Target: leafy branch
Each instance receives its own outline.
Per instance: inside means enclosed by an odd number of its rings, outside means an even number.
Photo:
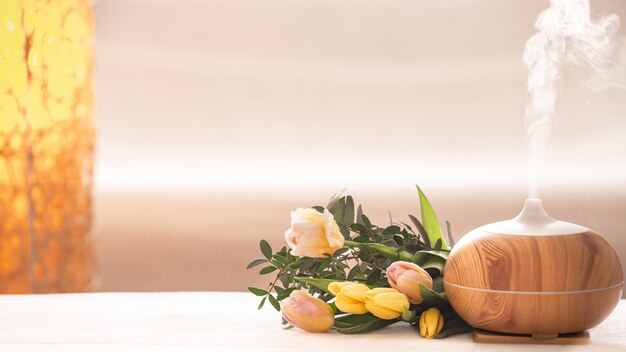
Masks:
[[[262,240],[259,245],[263,258],[252,260],[247,269],[262,266],[259,275],[275,274],[265,289],[249,287],[249,291],[258,296],[263,297],[258,307],[260,310],[267,301],[280,312],[280,302],[297,289],[305,288],[313,295],[328,303],[335,298],[327,289],[329,283],[335,281],[354,281],[361,282],[371,287],[390,287],[384,270],[395,261],[406,261],[415,263],[428,272],[434,281],[432,289],[421,287],[424,302],[419,305],[412,305],[411,310],[414,317],[419,317],[418,313],[434,306],[439,307],[444,315],[450,321],[440,335],[467,330],[467,325],[456,314],[447,301],[443,288],[443,271],[450,249],[443,237],[443,233],[430,203],[419,187],[417,187],[420,202],[421,220],[414,215],[408,214],[410,225],[405,222],[394,222],[390,213],[388,226],[378,226],[373,224],[360,205],[356,206],[353,197],[333,195],[325,207],[319,206],[311,207],[321,213],[327,210],[332,214],[344,238],[344,247],[322,258],[301,257],[292,255],[290,249],[283,247],[275,254],[267,241]],[[349,315],[337,318],[335,327],[341,333],[359,333],[371,331],[388,325],[398,320],[382,322],[374,317]],[[449,244],[454,244],[449,222],[445,221]]]

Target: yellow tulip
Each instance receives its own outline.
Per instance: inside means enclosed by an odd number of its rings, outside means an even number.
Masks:
[[[370,289],[366,286],[367,285],[349,282],[338,282],[329,284],[329,291],[336,296],[335,304],[338,309],[345,313],[354,314],[364,314],[368,312],[365,306],[365,300],[364,296]]]
[[[419,322],[420,336],[427,338],[433,338],[436,334],[440,333],[443,328],[444,322],[443,316],[438,309],[433,307],[422,313]]]
[[[329,284],[328,289],[332,295],[337,296],[337,295],[341,290],[344,286],[355,284],[354,282],[347,281],[343,282],[337,281],[338,282],[333,282]]]
[[[308,332],[326,332],[331,329],[334,323],[334,313],[331,307],[325,302],[312,296],[305,290],[297,290],[292,292],[288,298],[284,299],[281,303],[281,309],[283,317],[292,325]]]
[[[364,296],[366,309],[374,315],[379,318],[387,320],[397,318],[401,316],[405,308],[408,309],[410,305],[406,296],[397,290],[392,288],[376,288],[367,292]]]

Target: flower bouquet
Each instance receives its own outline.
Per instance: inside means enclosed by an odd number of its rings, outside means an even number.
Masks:
[[[253,260],[246,268],[261,266],[260,275],[275,274],[274,278],[265,289],[249,287],[250,292],[262,298],[258,308],[262,308],[266,302],[282,313],[284,328],[297,327],[308,332],[325,332],[334,328],[338,333],[355,334],[370,332],[398,322],[405,322],[417,327],[423,338],[441,338],[458,333],[471,331],[471,327],[458,316],[449,304],[443,289],[443,272],[450,249],[454,244],[449,222],[446,223],[449,245],[445,240],[433,208],[421,189],[417,187],[420,202],[421,220],[409,214],[410,223],[396,222],[390,217],[388,226],[375,226],[364,213],[361,204],[356,207],[352,196],[333,196],[326,207],[317,206],[291,211],[291,227],[284,233],[287,245],[274,253],[268,242],[263,240],[259,243],[263,258]]]

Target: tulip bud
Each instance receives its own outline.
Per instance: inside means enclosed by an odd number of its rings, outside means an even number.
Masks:
[[[306,290],[297,290],[292,292],[290,296],[281,302],[281,309],[284,319],[294,326],[309,332],[326,332],[332,328],[334,323],[334,313],[330,305],[323,301],[310,295]]]
[[[379,318],[387,320],[397,318],[401,316],[404,310],[409,308],[410,306],[409,302],[406,296],[395,289],[391,288],[375,288],[367,292],[364,297],[365,299],[365,308],[374,315]]]
[[[364,297],[365,293],[369,291],[369,287],[363,284],[348,282],[334,282],[329,285],[329,291],[336,295],[336,299],[335,304],[338,309],[345,313],[356,314],[364,314],[368,312],[365,306],[365,299]]]
[[[423,300],[420,291],[419,283],[428,288],[432,288],[432,279],[426,271],[414,263],[400,261],[392,263],[387,269],[386,273],[388,281],[391,286],[407,296],[411,304],[420,304]]]
[[[444,320],[443,316],[438,309],[433,307],[423,312],[420,318],[419,322],[420,336],[428,338],[432,338],[443,330]]]

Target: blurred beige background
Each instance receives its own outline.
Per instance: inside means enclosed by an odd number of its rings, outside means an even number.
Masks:
[[[388,209],[399,221],[419,212],[414,183],[423,187],[441,220],[450,220],[456,238],[479,225],[515,216],[526,197],[526,149],[523,117],[527,94],[525,88],[526,73],[521,60],[524,43],[534,32],[534,19],[549,1],[462,0],[451,3],[431,1],[307,0],[208,1],[192,0],[99,0],[95,7],[97,26],[97,81],[99,134],[96,175],[96,222],[102,290],[240,290],[267,282],[244,266],[258,255],[258,240],[265,238],[276,247],[283,245],[283,233],[289,225],[290,209],[325,203],[332,194],[344,187],[376,222],[386,222]],[[559,84],[560,95],[541,188],[546,209],[555,217],[596,229],[612,243],[626,265],[626,92],[615,89],[591,93],[583,87],[588,72],[568,69]],[[591,1],[594,14],[616,13],[626,22],[626,3],[622,0]]]

